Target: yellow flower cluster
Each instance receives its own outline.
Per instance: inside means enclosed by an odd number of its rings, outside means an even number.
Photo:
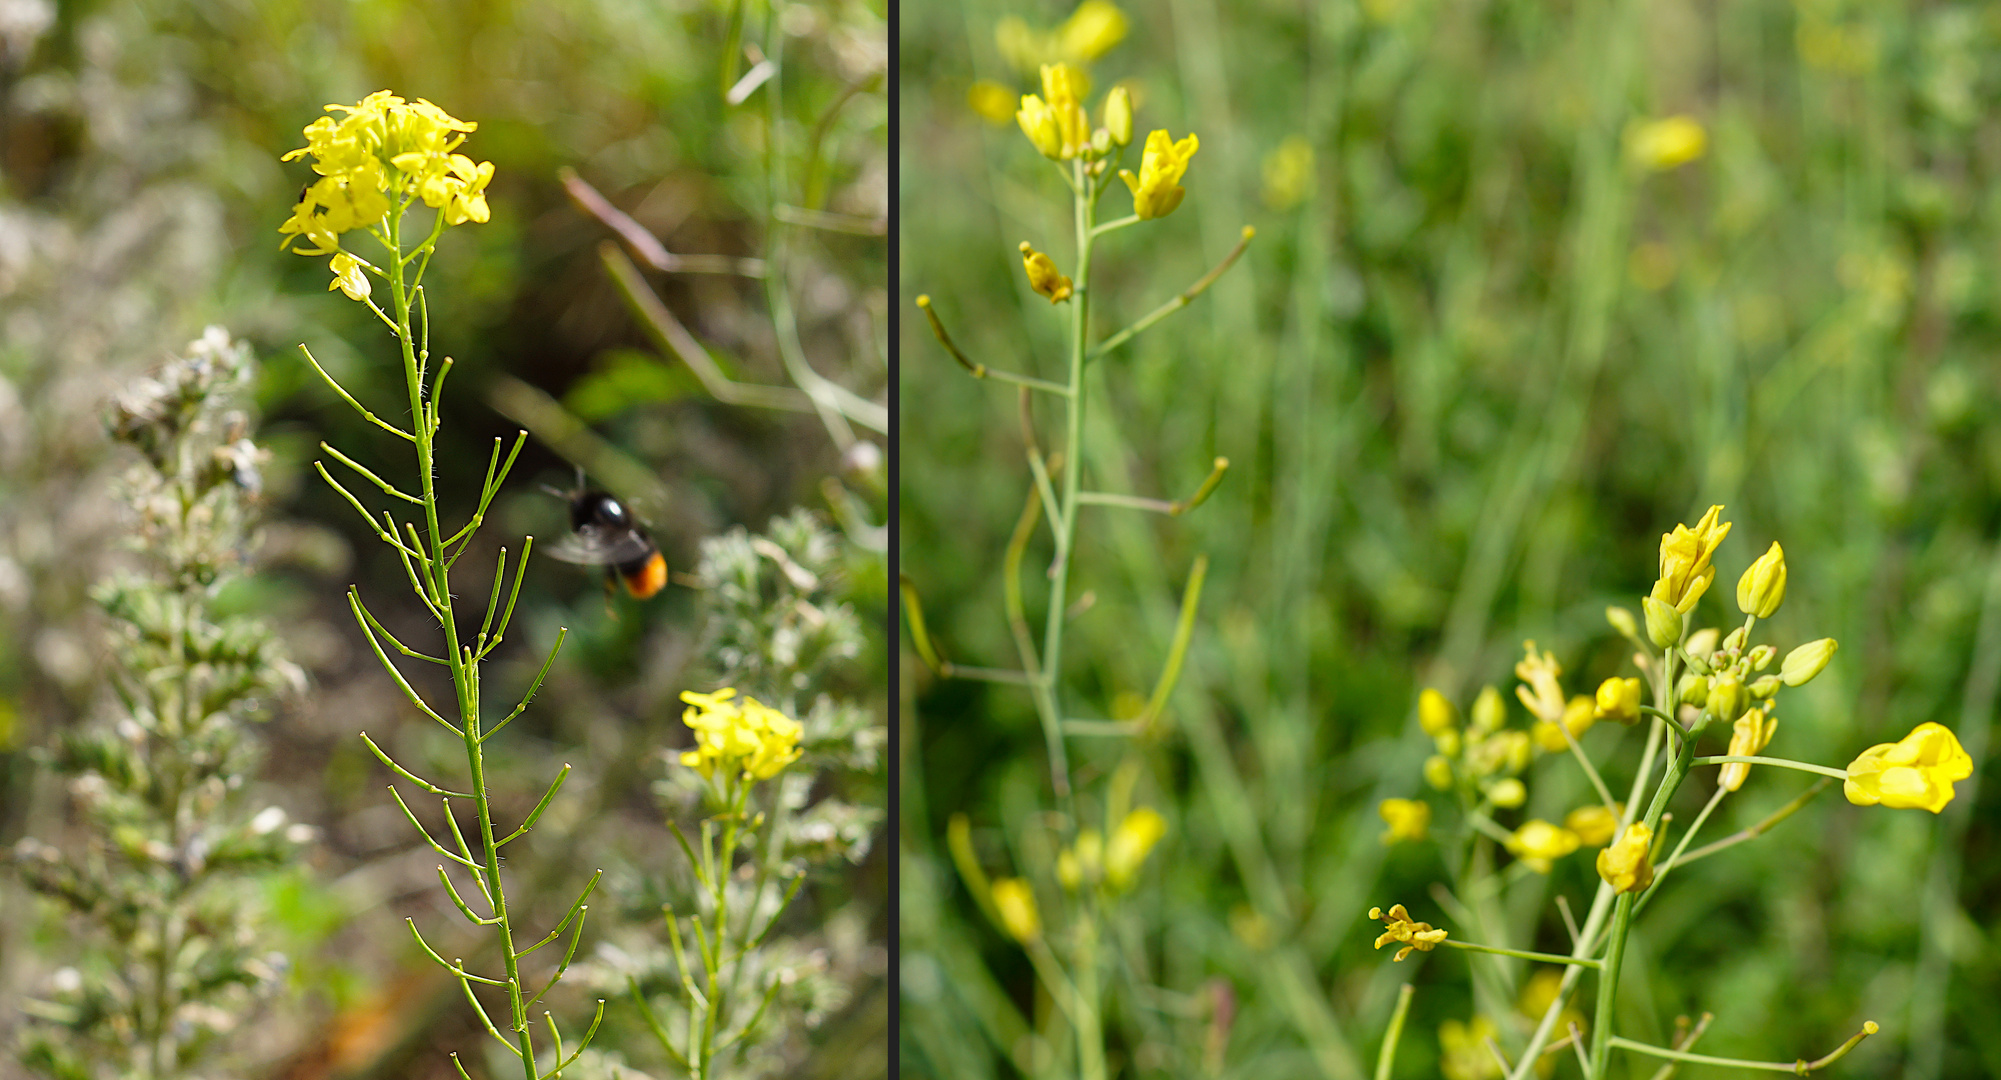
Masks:
[[[709,694],[686,691],[680,696],[690,707],[684,711],[683,720],[696,734],[696,748],[681,754],[680,763],[699,772],[706,779],[712,779],[719,770],[726,776],[742,775],[752,780],[770,779],[800,757],[801,724],[748,696],[737,701],[735,688],[725,688]]]
[[[1054,160],[1069,160],[1092,150],[1089,118],[1082,104],[1090,89],[1088,75],[1067,64],[1044,64],[1041,69],[1042,95],[1023,95],[1016,118],[1024,133],[1043,155]]]
[[[1936,723],[1926,721],[1897,743],[1872,746],[1848,765],[1844,793],[1851,803],[1864,806],[1881,805],[1893,808],[1920,808],[1939,814],[1955,795],[1953,784],[1972,775],[1973,762],[1952,731]]]
[[[493,174],[492,162],[475,163],[455,150],[478,125],[455,118],[423,98],[411,102],[383,89],[352,105],[329,104],[325,110],[347,114],[343,118],[321,117],[303,130],[308,145],[282,155],[285,162],[311,154],[318,179],[310,185],[281,229],[286,247],[301,237],[311,246],[295,249],[308,256],[341,253],[339,237],[349,231],[374,227],[414,196],[443,215],[445,225],[488,221],[489,211],[484,192]],[[357,299],[368,294],[361,262],[351,255],[336,268],[336,286]]]
[[[1437,690],[1428,688],[1421,693],[1418,707],[1420,724],[1433,740],[1437,753],[1426,760],[1423,773],[1428,784],[1439,790],[1449,790],[1462,781],[1478,786],[1484,796],[1498,806],[1510,808],[1523,804],[1527,790],[1515,777],[1532,761],[1535,747],[1527,731],[1504,730],[1507,709],[1498,690],[1490,686],[1483,689],[1472,706],[1470,724],[1461,731],[1456,710]]]

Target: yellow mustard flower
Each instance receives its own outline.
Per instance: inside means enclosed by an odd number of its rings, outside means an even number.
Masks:
[[[1119,174],[1133,193],[1136,215],[1143,220],[1166,216],[1179,206],[1186,193],[1179,183],[1186,170],[1189,160],[1199,148],[1197,136],[1192,133],[1178,142],[1173,141],[1167,131],[1158,129],[1150,133],[1144,147],[1140,173],[1137,177],[1129,170],[1120,170]]]
[[[1513,854],[1538,873],[1549,873],[1555,859],[1570,854],[1580,846],[1581,840],[1577,834],[1566,828],[1538,819],[1530,819],[1522,824],[1510,837],[1505,846]]]
[[[308,145],[289,152],[280,159],[287,161],[310,155],[318,177],[281,228],[285,247],[301,236],[311,244],[300,253],[314,255],[336,252],[340,234],[381,223],[395,204],[417,197],[444,214],[448,225],[489,220],[483,191],[492,174],[492,163],[477,163],[454,151],[478,125],[455,118],[426,100],[408,101],[384,89],[353,105],[328,104],[326,111],[347,114],[340,119],[321,117],[303,130]]]
[[[1002,878],[994,881],[991,887],[991,897],[1006,932],[1017,941],[1026,943],[1041,937],[1041,924],[1033,892],[1028,882],[1019,878]]]
[[[1390,798],[1379,803],[1379,814],[1389,828],[1382,836],[1382,843],[1393,844],[1401,840],[1422,841],[1426,838],[1431,812],[1429,805],[1421,800]]]
[[[1630,824],[1616,843],[1600,851],[1596,861],[1596,867],[1602,879],[1613,887],[1616,892],[1630,892],[1645,888],[1652,881],[1654,873],[1651,857],[1653,838],[1652,830],[1642,823]]]
[[[1894,808],[1921,808],[1938,814],[1955,797],[1954,783],[1971,775],[1974,764],[1952,731],[1939,724],[1926,721],[1897,743],[1876,745],[1864,751],[1848,767],[1843,791],[1851,803],[1864,806],[1879,805]]]
[[[1617,832],[1624,804],[1617,804],[1611,809],[1599,802],[1575,809],[1565,816],[1564,828],[1576,835],[1583,846],[1599,847],[1608,843]]]
[[[1699,121],[1689,115],[1676,115],[1651,121],[1636,120],[1629,124],[1624,135],[1626,152],[1629,160],[1650,171],[1667,171],[1701,158],[1706,151],[1707,135]]]
[[[1717,520],[1724,507],[1717,505],[1711,507],[1693,528],[1679,524],[1669,533],[1663,535],[1660,547],[1660,575],[1650,595],[1656,600],[1671,605],[1680,615],[1686,615],[1709,586],[1716,572],[1711,562],[1712,555],[1730,530],[1732,523]]]
[[[1019,246],[1027,276],[1033,290],[1055,304],[1070,298],[1073,293],[1073,280],[1059,272],[1054,262],[1048,255],[1034,250],[1031,244],[1025,241]]]
[[[339,289],[352,300],[360,301],[365,299],[372,293],[372,286],[361,262],[348,252],[335,252],[329,266],[336,277],[327,290]]]
[[[1769,716],[1770,708],[1758,708],[1746,712],[1734,722],[1733,733],[1727,752],[1728,756],[1756,756],[1769,744],[1776,731],[1777,720],[1775,716]],[[1718,779],[1719,786],[1730,791],[1740,790],[1751,767],[1748,763],[1733,762],[1722,765]]]
[[[1759,618],[1768,618],[1779,608],[1784,598],[1787,581],[1787,570],[1781,545],[1774,540],[1767,552],[1746,569],[1737,586],[1737,601],[1741,611]]]
[[[1418,716],[1421,727],[1428,735],[1436,736],[1442,732],[1457,728],[1457,711],[1446,697],[1436,689],[1427,688],[1421,692],[1418,704]]]
[[[734,687],[706,694],[689,691],[680,696],[690,707],[684,711],[683,722],[696,733],[696,746],[679,757],[682,764],[699,772],[706,779],[712,779],[719,769],[727,776],[739,773],[752,780],[770,779],[800,757],[801,725],[781,712],[746,696],[739,703]]]
[[[1565,751],[1568,746],[1562,728],[1568,728],[1571,738],[1579,738],[1595,724],[1597,717],[1596,703],[1593,698],[1578,696],[1570,699],[1566,706],[1559,729],[1558,723],[1539,721],[1531,728],[1532,737],[1543,750],[1554,753]]]
[[[1639,719],[1642,690],[1640,679],[1633,677],[1622,678],[1614,676],[1603,681],[1596,691],[1594,705],[1597,716],[1630,725]]]
[[[1516,695],[1532,714],[1544,721],[1555,722],[1564,718],[1568,703],[1558,679],[1562,670],[1552,653],[1545,651],[1539,654],[1532,639],[1524,642],[1525,657],[1515,665],[1514,672],[1524,685],[1516,686]]]
[[[1065,159],[1076,157],[1089,147],[1091,135],[1089,120],[1081,102],[1089,95],[1090,79],[1082,70],[1067,63],[1044,64],[1040,71],[1043,94],[1056,121],[1061,141],[1061,157]]]
[[[1484,1016],[1475,1016],[1468,1024],[1453,1020],[1444,1021],[1439,1028],[1440,1054],[1439,1068],[1446,1080],[1495,1080],[1503,1075],[1499,1063],[1487,1046],[1487,1041],[1498,1037],[1498,1028]]]
[[[977,80],[969,87],[967,98],[968,106],[979,116],[997,126],[1003,125],[1014,116],[1016,108],[1014,92],[1008,88],[991,80]]]
[[[1151,850],[1165,834],[1168,824],[1158,812],[1149,807],[1143,806],[1130,811],[1114,830],[1105,848],[1104,860],[1107,883],[1115,890],[1122,891],[1130,887]]]
[[[1377,950],[1389,943],[1396,942],[1405,945],[1393,956],[1393,961],[1402,961],[1413,951],[1430,951],[1449,936],[1446,930],[1433,928],[1430,924],[1412,920],[1402,904],[1394,904],[1386,914],[1379,906],[1370,908],[1369,918],[1386,921],[1386,930],[1375,941],[1374,946]]]

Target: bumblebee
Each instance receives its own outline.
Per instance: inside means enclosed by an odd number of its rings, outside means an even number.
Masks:
[[[556,559],[577,564],[605,566],[608,589],[621,580],[632,597],[643,600],[656,595],[668,582],[668,567],[662,554],[622,501],[605,492],[579,487],[575,492],[555,492],[568,500],[573,533],[556,544],[549,554]]]

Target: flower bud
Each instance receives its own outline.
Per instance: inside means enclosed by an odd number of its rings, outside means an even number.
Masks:
[[[1106,845],[1104,858],[1107,883],[1116,891],[1123,891],[1131,886],[1150,851],[1165,834],[1167,827],[1165,819],[1150,807],[1142,806],[1130,812],[1116,828]],[[1428,820],[1428,806],[1425,811]]]
[[[1656,647],[1665,649],[1679,640],[1682,632],[1682,616],[1674,606],[1651,596],[1642,599],[1648,637]]]
[[[1108,95],[1104,106],[1105,126],[1114,142],[1120,146],[1129,145],[1132,139],[1134,118],[1132,100],[1129,90],[1124,86],[1115,86]]]
[[[1709,684],[1707,677],[1689,673],[1683,675],[1678,681],[1676,689],[1675,700],[1678,704],[1693,706],[1697,708],[1703,707],[1707,700]]]
[[[1777,675],[1764,675],[1754,681],[1748,686],[1753,699],[1759,701],[1766,701],[1773,697],[1782,684],[1782,680]]]
[[[1427,688],[1421,692],[1418,704],[1418,717],[1422,728],[1426,733],[1435,737],[1442,732],[1456,728],[1458,720],[1457,711],[1448,699],[1436,689]]]
[[[1705,708],[1717,719],[1726,723],[1733,722],[1743,714],[1749,702],[1749,695],[1740,678],[1732,671],[1726,670],[1711,677]]]
[[[1518,779],[1508,777],[1485,788],[1485,795],[1498,807],[1512,809],[1520,806],[1526,801],[1526,786]]]
[[[1595,696],[1596,715],[1630,725],[1640,718],[1641,683],[1638,678],[1626,678],[1612,677],[1600,684]]]
[[[1047,158],[1058,161],[1062,158],[1063,144],[1062,131],[1057,112],[1036,95],[1024,95],[1021,99],[1021,106],[1016,115],[1017,122],[1026,136],[1040,153]]]
[[[1629,610],[1619,606],[1608,606],[1605,613],[1608,623],[1620,634],[1637,644],[1640,640],[1638,626],[1633,615]]]
[[[1018,942],[1026,943],[1040,937],[1041,926],[1033,892],[1028,882],[1019,878],[1004,878],[992,882],[991,897],[1005,931]]]
[[[1781,665],[1780,679],[1788,686],[1797,687],[1804,685],[1818,675],[1826,666],[1838,647],[1838,643],[1833,638],[1824,638],[1797,647],[1788,654]]]
[[[1754,647],[1745,655],[1753,671],[1763,671],[1773,660],[1776,656],[1776,648],[1769,644],[1761,644]]]
[[[1624,833],[1615,844],[1602,850],[1597,857],[1597,868],[1601,878],[1617,892],[1631,892],[1643,889],[1652,882],[1654,872],[1651,859],[1652,830],[1644,824],[1636,823],[1627,827]]]
[[[1033,290],[1046,298],[1053,304],[1062,302],[1072,296],[1073,288],[1071,279],[1060,273],[1052,259],[1047,255],[1034,250],[1028,242],[1024,241],[1019,246],[1027,276]]]
[[[1472,726],[1476,731],[1489,732],[1497,730],[1506,722],[1506,707],[1499,691],[1491,685],[1483,688],[1472,706],[1471,715]]]
[[[1453,785],[1454,779],[1450,761],[1445,756],[1433,755],[1426,759],[1423,768],[1423,775],[1426,782],[1435,789],[1440,791],[1449,790]]]
[[[1462,748],[1462,738],[1460,732],[1456,729],[1448,728],[1437,733],[1434,737],[1435,747],[1439,754],[1449,758],[1458,756]]]
[[[1778,609],[1784,598],[1787,579],[1787,571],[1780,543],[1775,541],[1764,555],[1755,561],[1742,575],[1737,586],[1737,601],[1741,611],[1758,618],[1768,618]]]
[[[1601,804],[1591,804],[1572,811],[1565,818],[1564,827],[1576,834],[1584,846],[1599,847],[1611,841],[1617,832],[1623,804],[1610,809]]]
[[[1713,674],[1714,669],[1702,653],[1691,650],[1684,650],[1683,656],[1689,671],[1697,675],[1706,676]]]

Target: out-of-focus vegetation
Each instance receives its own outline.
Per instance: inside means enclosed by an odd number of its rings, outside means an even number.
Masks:
[[[704,538],[809,508],[831,532],[815,603],[852,609],[863,630],[855,653],[812,685],[864,714],[882,715],[883,461],[865,424],[841,433],[805,405],[775,409],[717,401],[626,298],[649,294],[686,330],[677,340],[741,383],[798,386],[802,358],[820,394],[865,414],[885,383],[886,40],[881,4],[361,4],[42,2],[0,4],[0,641],[0,841],[65,839],[70,799],[34,751],[103,708],[106,627],[85,590],[123,559],[123,521],[107,485],[127,465],[103,425],[112,392],[215,322],[251,344],[261,361],[257,440],[270,448],[253,572],[218,597],[220,612],[267,619],[308,673],[308,692],[258,730],[267,761],[246,783],[322,836],[264,890],[263,912],[292,963],[285,990],[219,1043],[236,1075],[455,1076],[444,1053],[487,1043],[454,983],[415,950],[404,914],[478,964],[477,938],[452,941],[430,851],[410,834],[360,728],[420,771],[456,752],[379,673],[348,613],[343,589],[407,599],[405,572],[309,469],[319,442],[370,447],[369,431],[298,357],[301,340],[361,399],[393,401],[402,383],[393,341],[365,307],[326,293],[326,263],[278,251],[279,229],[311,171],[278,159],[325,106],[387,87],[479,122],[477,156],[495,162],[491,222],[444,245],[427,272],[435,352],[456,360],[440,431],[440,492],[468,513],[494,436],[534,432],[467,565],[490,565],[503,534],[555,541],[569,527],[564,503],[539,489],[574,485],[574,460],[639,505],[677,577],[653,602],[607,597],[597,571],[539,559],[529,568],[510,636],[487,676],[491,696],[525,688],[561,624],[570,637],[531,709],[489,750],[489,781],[511,820],[532,809],[552,766],[576,769],[535,832],[510,847],[510,904],[539,925],[556,922],[591,869],[606,868],[578,959],[611,964],[595,943],[663,933],[658,906],[692,881],[665,823],[692,811],[658,787],[687,739],[678,692],[713,688],[735,663],[709,613],[734,610],[696,569]],[[886,861],[869,850],[867,817],[834,826],[827,852],[781,922],[800,997],[773,1012],[799,1024],[795,1038],[756,1064],[811,1076],[883,1073]],[[19,1002],[46,990],[73,925],[0,876],[0,1076],[13,1076]],[[730,256],[697,269],[777,270],[777,274],[649,272],[619,286],[607,268],[614,223],[635,225],[676,254]],[[589,1063],[597,1076],[671,1070],[629,998],[612,1006]],[[881,774],[862,761],[828,771],[803,805],[881,805]],[[568,1032],[591,1008],[571,979],[548,998]],[[567,168],[611,205],[587,214],[562,184]],[[405,636],[425,615],[375,607],[386,627]],[[402,461],[386,452],[356,458],[385,473]]]
[[[1781,538],[1792,578],[1773,638],[1838,637],[1840,656],[1790,703],[1771,753],[1837,764],[1930,720],[1955,729],[1977,766],[1944,814],[1859,809],[1824,795],[1769,835],[1676,872],[1628,943],[1620,1031],[1665,1044],[1676,1015],[1714,1011],[1705,1052],[1770,1059],[1819,1056],[1872,1017],[1884,1030],[1835,1067],[1851,1075],[1982,1076],[2001,1070],[1992,1039],[2001,964],[1978,928],[1995,922],[1994,796],[1980,785],[2001,669],[2001,406],[1996,128],[2001,22],[1986,5],[1475,4],[1422,0],[1282,6],[1174,0],[1130,6],[1131,35],[1091,68],[1094,83],[1132,85],[1141,123],[1200,134],[1183,206],[1166,221],[1099,240],[1092,311],[1101,333],[1137,319],[1221,260],[1248,221],[1259,236],[1243,261],[1190,307],[1096,366],[1082,447],[1091,487],[1171,498],[1192,490],[1220,454],[1234,467],[1207,505],[1178,519],[1091,508],[1070,572],[1069,716],[1129,717],[1170,643],[1184,569],[1201,553],[1211,565],[1190,657],[1137,793],[1170,821],[1137,892],[1107,1021],[1114,1073],[1149,1076],[1366,1076],[1402,981],[1417,981],[1397,1075],[1439,1075],[1442,1025],[1474,1019],[1465,956],[1440,952],[1396,967],[1370,949],[1369,907],[1401,900],[1435,923],[1436,847],[1384,846],[1381,800],[1422,797],[1418,689],[1466,702],[1482,684],[1506,685],[1525,638],[1559,657],[1574,688],[1595,686],[1631,652],[1601,614],[1647,591],[1662,531],[1722,502],[1738,524],[1717,560],[1733,572]],[[923,595],[932,638],[957,663],[1012,666],[1000,568],[1030,483],[1013,389],[971,379],[932,340],[914,297],[938,298],[959,344],[977,362],[1060,380],[1067,323],[1020,275],[1018,242],[1072,260],[1063,187],[1009,119],[991,127],[968,105],[975,79],[1035,90],[996,39],[1003,18],[1055,27],[1070,9],[977,3],[906,10],[901,45],[902,567]],[[1048,764],[1030,697],[1017,687],[934,678],[906,653],[903,693],[903,1047],[914,1076],[992,1077],[1075,1056],[1026,1037],[1050,1010],[1020,949],[975,912],[944,850],[947,820],[965,812],[987,857],[1049,877]],[[1587,858],[1516,879],[1499,901],[1513,941],[1569,951],[1552,897],[1587,898],[1597,883]],[[1756,770],[1708,827],[1717,836],[1760,820],[1800,788]],[[1575,771],[1550,766],[1507,822],[1561,818],[1586,790]],[[1113,740],[1072,739],[1073,774],[1101,779],[1126,749]],[[1029,617],[1043,611],[1046,530],[1027,549]],[[1634,761],[1612,747],[1634,730],[1599,724],[1584,740],[1599,760]],[[1727,586],[1702,603],[1702,625],[1732,625]],[[1690,818],[1716,782],[1709,771],[1673,807]],[[1494,1015],[1503,1047],[1520,1048],[1528,1020]]]

